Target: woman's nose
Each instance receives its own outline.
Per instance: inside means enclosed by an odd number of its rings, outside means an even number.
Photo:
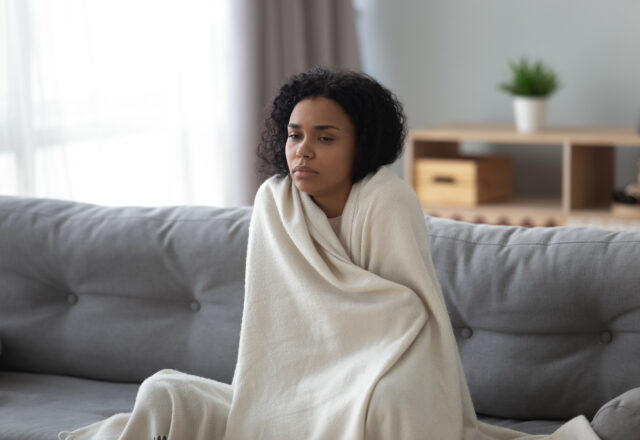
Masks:
[[[313,152],[311,148],[309,147],[308,142],[309,141],[305,140],[304,141],[300,143],[296,152],[297,155],[303,157],[311,157],[313,156]]]

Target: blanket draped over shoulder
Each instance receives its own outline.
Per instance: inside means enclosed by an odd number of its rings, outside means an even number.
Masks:
[[[432,439],[436,440],[599,439],[583,416],[572,419],[550,436],[533,436],[481,423],[476,418],[450,322],[429,251],[427,231],[421,206],[413,190],[386,166],[353,185],[343,212],[337,237],[326,216],[309,195],[298,190],[289,177],[273,177],[264,182],[257,193],[249,231],[244,304],[238,359],[232,386],[170,370],[163,370],[142,383],[132,414],[120,414],[69,434],[68,439],[166,439],[285,440],[314,439],[333,440]]]

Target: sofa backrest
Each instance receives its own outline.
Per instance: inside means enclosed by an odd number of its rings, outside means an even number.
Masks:
[[[154,208],[132,207],[105,207],[59,200],[0,196],[0,369],[78,376],[109,381],[139,382],[160,369],[172,368],[226,382],[231,380],[236,360],[242,309],[246,247],[252,207],[224,208],[193,206]],[[640,383],[640,232],[615,232],[582,228],[530,228],[478,225],[426,217],[435,268],[446,300],[476,410],[483,414],[514,418],[565,419],[579,413],[592,416],[600,405]]]
[[[223,209],[205,206],[148,208],[140,207],[104,207],[70,201],[0,196],[0,337],[3,347],[0,359],[0,369],[5,369],[77,376],[109,381],[138,382],[162,368],[172,368],[230,383],[235,365],[242,309],[246,247],[251,207]]]
[[[520,419],[566,419],[577,414],[592,416],[602,404],[631,388],[640,386],[640,232],[615,232],[589,228],[565,227],[541,228],[477,225],[429,217],[427,221],[434,264],[449,311],[476,411],[490,415]]]

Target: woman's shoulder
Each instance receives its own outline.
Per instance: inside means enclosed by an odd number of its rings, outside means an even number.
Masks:
[[[371,174],[361,188],[362,194],[362,202],[366,205],[370,205],[374,210],[406,209],[410,207],[414,209],[420,208],[420,203],[415,192],[408,183],[387,166],[381,166],[375,173]]]

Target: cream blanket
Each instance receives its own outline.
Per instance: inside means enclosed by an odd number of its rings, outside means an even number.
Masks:
[[[241,440],[266,439],[280,440],[317,439],[335,440],[488,439],[499,440],[544,438],[585,440],[598,439],[585,417],[576,417],[550,436],[529,436],[478,422],[472,405],[455,340],[430,255],[423,213],[416,195],[408,185],[385,166],[353,186],[342,215],[340,237],[335,234],[325,214],[306,193],[299,192],[290,178],[272,177],[259,187],[249,231],[245,298],[238,359],[232,386],[169,370],[161,371],[142,384],[132,414],[121,414],[69,434],[68,439],[154,439],[183,440],[212,439]]]

